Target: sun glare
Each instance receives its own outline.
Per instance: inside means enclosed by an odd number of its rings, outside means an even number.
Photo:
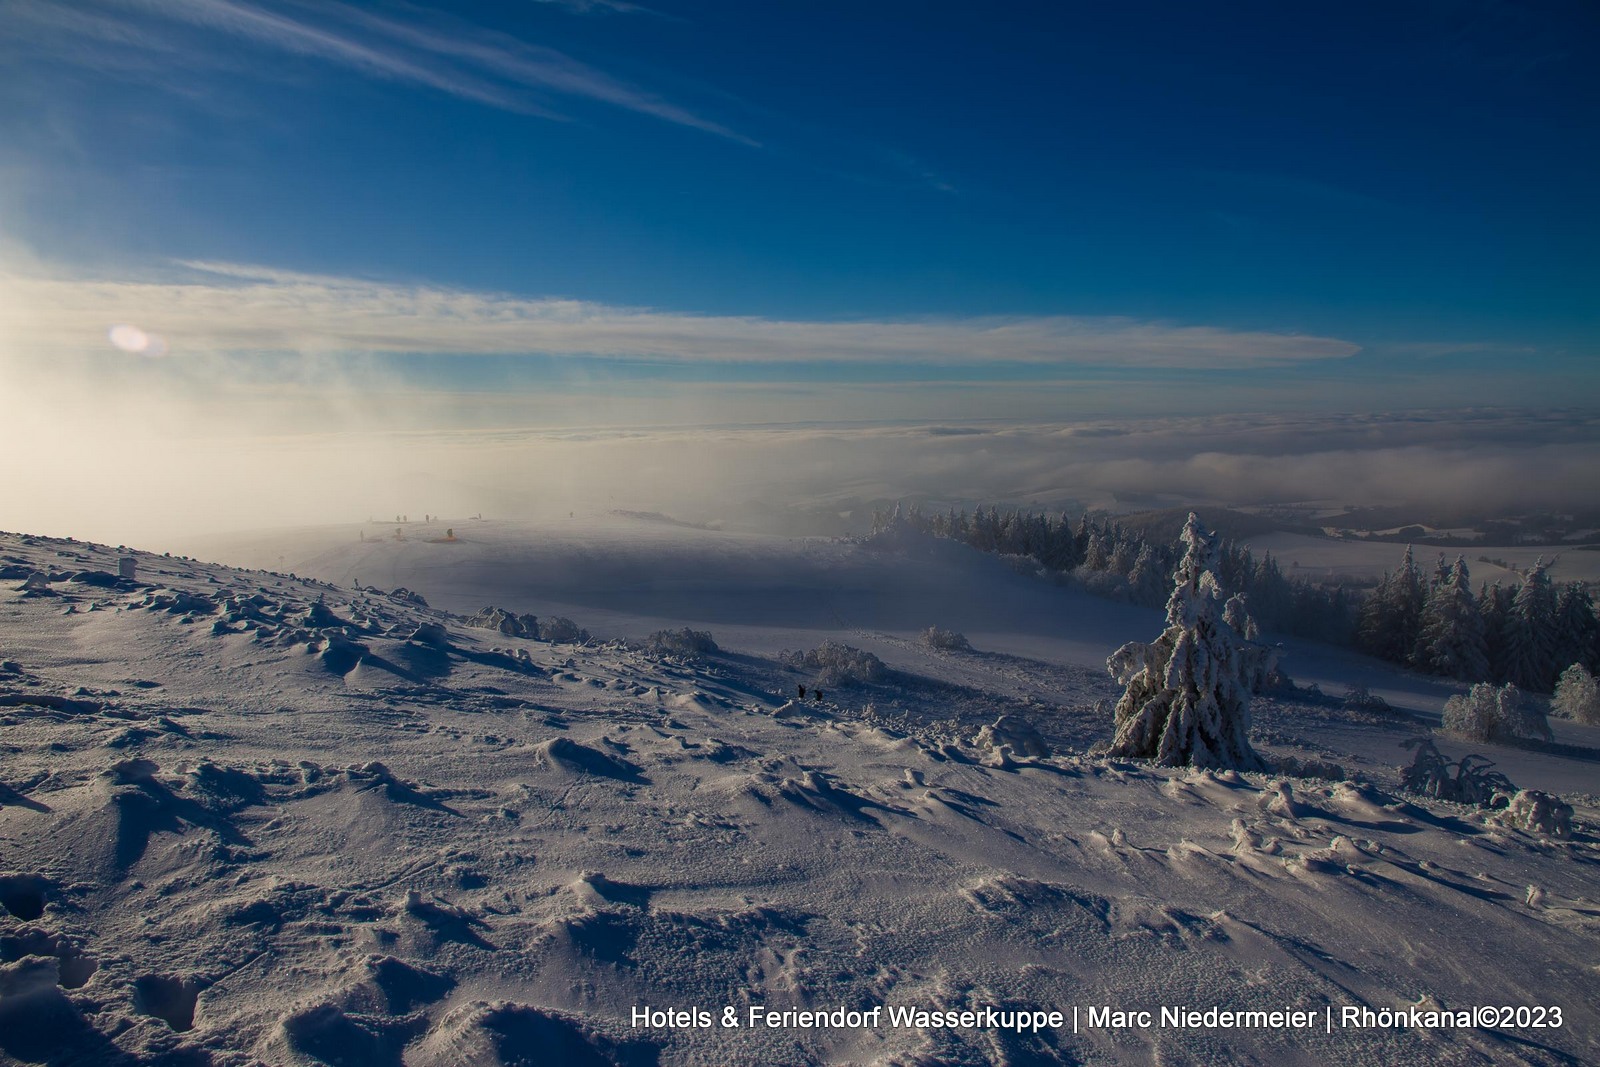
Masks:
[[[166,345],[161,338],[130,324],[115,324],[108,330],[108,337],[113,346],[124,352],[154,358],[164,355],[166,351]]]

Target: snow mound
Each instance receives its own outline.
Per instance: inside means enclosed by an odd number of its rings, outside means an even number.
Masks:
[[[556,737],[534,746],[534,752],[553,768],[574,774],[595,776],[633,782],[642,780],[639,767],[626,759],[564,737]]]
[[[452,1012],[433,1035],[416,1048],[409,1060],[419,1067],[451,1067],[467,1063],[489,1067],[520,1067],[532,1064],[559,1064],[572,1067],[642,1067],[659,1062],[655,1046],[638,1040],[622,1041],[607,1036],[582,1017],[556,1010],[505,1001],[491,1002],[480,1001]]]

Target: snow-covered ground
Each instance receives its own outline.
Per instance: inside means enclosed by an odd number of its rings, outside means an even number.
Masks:
[[[1426,731],[1452,687],[1339,650],[1292,644],[1288,673],[1336,695],[1361,682],[1401,709],[1383,718],[1304,698],[1257,701],[1254,742],[1266,755],[1338,762],[1356,781],[1165,770],[1087,754],[1111,734],[1104,657],[1127,638],[1154,638],[1161,616],[1054,585],[959,546],[913,538],[873,545],[739,535],[612,518],[531,527],[478,521],[332,528],[212,542],[205,555],[283,575],[136,552],[136,580],[114,582],[120,550],[6,534],[0,541],[0,1060],[66,1063],[362,1064],[1569,1063],[1600,1060],[1594,991],[1600,930],[1599,729],[1561,722],[1546,749],[1480,746],[1518,785],[1561,793],[1576,807],[1578,832],[1563,841],[1504,827],[1485,813],[1399,794],[1400,742]],[[879,1025],[753,1026],[752,1010],[877,1008],[1062,1011],[1062,1024],[1031,1031],[880,1017]],[[1561,1027],[1348,1026],[1344,1008],[1468,1010],[1478,1005],[1560,1008]],[[822,700],[793,698],[819,680],[773,655],[833,639],[876,653],[890,670],[879,684],[826,686]],[[587,645],[543,643],[465,624],[484,605],[575,620],[596,635]],[[690,662],[611,642],[682,624],[711,631],[724,651]],[[1306,1011],[1300,1026],[1162,1026],[1161,1008]],[[973,651],[935,652],[914,639],[929,624],[965,632]],[[1037,730],[1046,750],[982,730],[1002,716]],[[1112,1026],[1090,1008],[1153,1012],[1151,1025]],[[678,1026],[643,1010],[706,1012]],[[416,590],[429,607],[382,590]]]

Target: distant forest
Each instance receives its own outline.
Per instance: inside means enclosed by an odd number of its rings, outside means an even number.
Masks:
[[[1259,557],[1231,540],[1221,542],[1219,578],[1227,594],[1242,594],[1256,624],[1266,630],[1354,647],[1392,662],[1461,681],[1510,683],[1529,691],[1550,693],[1563,669],[1576,662],[1600,671],[1600,624],[1593,599],[1581,581],[1555,587],[1542,561],[1529,570],[1515,588],[1483,584],[1474,594],[1464,557],[1448,564],[1442,554],[1430,569],[1418,566],[1408,545],[1399,566],[1366,591],[1340,582],[1316,582],[1286,576],[1270,552]],[[1047,571],[1071,575],[1092,593],[1154,607],[1163,606],[1172,590],[1172,575],[1181,553],[1176,542],[1156,541],[1111,519],[1057,517],[995,507],[927,513],[913,504],[873,514],[874,535],[900,525],[988,552],[1030,559]]]

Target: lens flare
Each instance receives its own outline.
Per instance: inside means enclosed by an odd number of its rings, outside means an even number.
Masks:
[[[159,337],[130,324],[116,324],[108,330],[108,337],[113,346],[124,352],[155,358],[165,354],[166,348],[164,341]]]

